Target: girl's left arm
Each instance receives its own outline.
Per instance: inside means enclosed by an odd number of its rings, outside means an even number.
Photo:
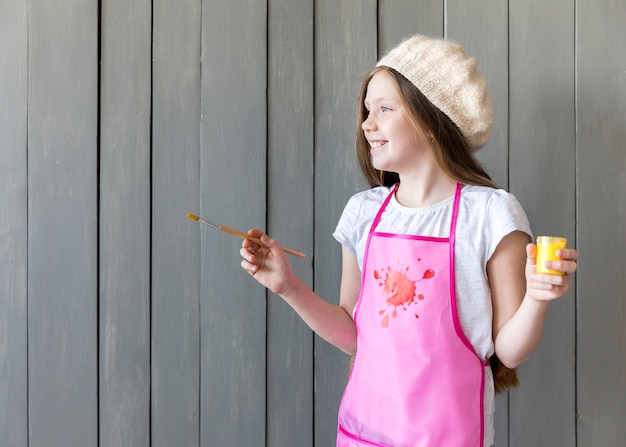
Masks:
[[[528,359],[538,346],[542,336],[549,303],[565,294],[571,285],[571,275],[576,271],[578,252],[572,249],[558,250],[557,255],[562,260],[548,262],[546,266],[554,270],[563,271],[565,275],[536,274],[536,246],[528,241],[528,235],[520,231],[516,231],[503,238],[487,265],[487,270],[492,294],[493,312],[493,334],[496,354],[502,363],[509,368],[515,368]]]

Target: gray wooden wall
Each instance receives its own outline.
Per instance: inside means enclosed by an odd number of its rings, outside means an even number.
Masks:
[[[498,182],[515,193],[528,212],[535,234],[559,233],[582,253],[575,285],[566,298],[552,305],[541,347],[520,370],[522,386],[497,400],[497,446],[626,446],[626,52],[626,3],[622,0],[445,0],[56,0],[1,0],[0,5],[0,447],[213,446],[334,446],[336,410],[345,379],[347,357],[314,336],[282,301],[266,292],[239,269],[239,240],[192,223],[184,217],[189,211],[239,228],[261,227],[287,245],[309,253],[308,260],[293,260],[294,269],[325,298],[337,302],[341,251],[330,235],[349,195],[364,187],[353,156],[357,88],[362,73],[402,38],[417,32],[459,40],[477,59],[491,86],[497,113],[494,137],[478,155]]]

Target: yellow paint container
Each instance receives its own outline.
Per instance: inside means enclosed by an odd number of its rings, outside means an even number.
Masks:
[[[537,273],[564,275],[564,272],[552,270],[545,267],[545,262],[553,260],[561,260],[556,254],[557,250],[566,248],[566,239],[561,237],[547,236],[539,236],[537,239],[537,245],[536,268]]]

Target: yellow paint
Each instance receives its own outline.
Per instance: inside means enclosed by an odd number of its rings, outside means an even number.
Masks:
[[[556,254],[557,250],[566,248],[566,239],[561,237],[545,236],[537,237],[537,246],[536,269],[537,273],[554,274],[564,275],[564,272],[548,269],[545,265],[545,261],[557,260],[561,259]]]

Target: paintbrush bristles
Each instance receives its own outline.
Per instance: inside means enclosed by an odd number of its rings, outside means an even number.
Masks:
[[[189,219],[198,222],[200,218],[194,214],[188,213],[186,217]]]

